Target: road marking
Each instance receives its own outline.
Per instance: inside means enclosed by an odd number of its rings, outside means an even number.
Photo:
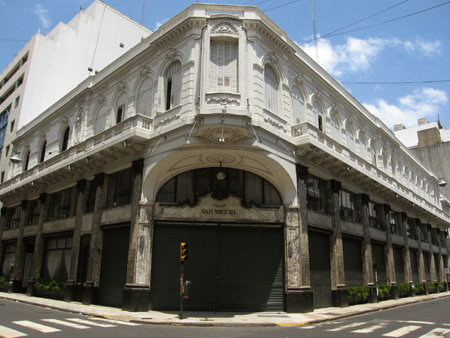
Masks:
[[[378,329],[382,328],[386,326],[386,324],[382,323],[384,324],[379,325],[375,325],[367,328],[353,331],[350,332],[354,333],[371,333]]]
[[[139,326],[142,324],[129,322],[125,321],[117,320],[102,318],[90,318],[90,320],[100,321],[104,321],[110,323],[123,325],[134,326]]]
[[[385,334],[383,334],[383,336],[390,337],[401,337],[418,329],[422,327],[423,326],[415,326],[411,325],[413,326],[406,326],[390,332]]]
[[[417,324],[431,325],[435,325],[437,323],[433,322],[421,321],[405,320],[400,320],[396,322],[406,323]]]
[[[352,328],[363,325],[367,324],[367,322],[358,322],[354,323],[342,326],[332,329],[325,330],[328,331],[333,332],[340,331],[345,329]]]
[[[449,331],[448,329],[440,328],[436,328],[423,335],[418,338],[429,338],[442,337],[449,333]]]
[[[0,337],[7,338],[15,338],[27,336],[28,335],[19,331],[14,330],[0,325]]]
[[[42,321],[48,322],[60,325],[78,329],[90,329],[90,327],[82,325],[69,322],[56,319],[42,319]]]
[[[58,332],[62,330],[58,329],[44,325],[25,320],[23,321],[13,321],[13,323],[21,326],[36,330],[45,333],[47,333]]]
[[[66,319],[74,322],[78,322],[78,323],[90,325],[100,327],[116,327],[116,325],[108,324],[104,324],[91,321],[78,318],[66,318]]]

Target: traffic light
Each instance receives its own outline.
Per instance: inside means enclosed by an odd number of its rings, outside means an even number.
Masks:
[[[188,244],[184,242],[181,242],[180,245],[180,262],[184,262],[184,261],[188,260],[188,255],[187,257],[188,252],[187,247],[188,249]]]

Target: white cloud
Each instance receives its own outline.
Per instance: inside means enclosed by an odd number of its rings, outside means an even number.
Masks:
[[[378,99],[375,104],[364,104],[369,111],[380,118],[387,126],[391,128],[396,124],[402,124],[407,127],[412,126],[417,124],[417,119],[425,117],[436,118],[442,106],[448,102],[447,92],[437,89],[425,87],[415,91],[411,94],[398,98],[398,104],[390,104],[382,99]]]
[[[44,28],[48,28],[50,26],[51,22],[51,21],[48,14],[48,10],[43,7],[39,4],[36,4],[35,8],[34,9],[34,14],[36,14],[41,24]]]
[[[167,18],[165,18],[161,20],[157,22],[156,22],[155,26],[154,31],[158,30],[160,26],[161,26],[170,19]]]
[[[369,70],[374,62],[383,50],[389,47],[396,47],[405,50],[408,54],[430,57],[440,54],[442,50],[442,44],[439,40],[433,41],[428,41],[421,38],[417,38],[413,41],[404,41],[394,38],[387,39],[377,38],[373,38],[361,39],[348,36],[344,44],[334,45],[328,39],[318,39],[318,62],[324,69],[334,76],[339,76],[345,73],[354,73]],[[303,50],[314,59],[316,59],[316,51],[314,43],[310,43],[302,46]]]
[[[345,43],[340,45],[332,45],[330,41],[326,39],[319,39],[318,44],[319,64],[332,75],[337,76],[347,72],[356,72],[369,69],[372,63],[383,49],[388,46],[400,45],[400,41],[395,39],[385,39],[375,38],[361,39],[348,37]],[[315,45],[313,43],[303,46],[304,51],[313,58],[316,59],[315,50]]]
[[[404,47],[407,52],[412,55],[422,55],[427,57],[431,57],[442,53],[442,42],[438,40],[432,41],[427,41],[421,38],[416,38],[415,41],[404,41]]]

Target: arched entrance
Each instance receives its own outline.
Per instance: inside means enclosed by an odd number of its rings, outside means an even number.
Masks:
[[[179,305],[179,243],[183,241],[189,244],[188,261],[184,263],[185,279],[192,281],[190,299],[184,303],[187,310],[220,311],[276,311],[284,310],[283,276],[284,272],[283,209],[279,193],[270,182],[251,172],[230,168],[211,167],[192,170],[180,174],[167,181],[161,188],[157,196],[155,208],[155,223],[153,241],[151,291],[152,296],[151,307],[155,310],[177,310]]]

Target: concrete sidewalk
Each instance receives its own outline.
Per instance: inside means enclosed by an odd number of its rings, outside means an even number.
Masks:
[[[156,311],[140,312],[129,312],[116,308],[97,305],[85,305],[75,302],[67,302],[37,297],[30,297],[23,294],[12,293],[12,294],[0,292],[0,299],[19,302],[69,312],[110,319],[146,324],[201,326],[295,326],[311,324],[338,319],[400,306],[428,301],[450,296],[450,292],[445,292],[434,294],[383,301],[375,304],[364,304],[351,306],[344,308],[338,308],[334,307],[318,309],[313,312],[300,314],[280,312],[234,313],[220,312],[195,312],[185,311],[183,320],[179,320],[177,312],[160,312]]]

